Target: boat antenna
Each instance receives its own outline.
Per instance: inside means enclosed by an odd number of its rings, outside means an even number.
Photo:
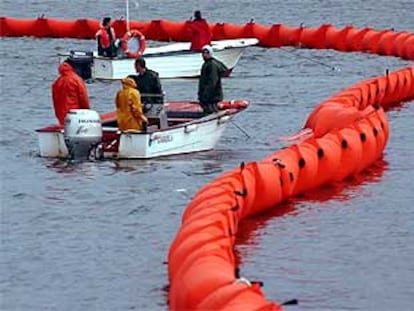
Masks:
[[[130,31],[129,18],[129,0],[126,0],[126,31],[128,32]]]

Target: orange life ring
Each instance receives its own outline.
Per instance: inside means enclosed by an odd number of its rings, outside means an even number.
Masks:
[[[128,58],[136,58],[142,55],[143,55],[144,51],[146,47],[146,42],[145,37],[140,31],[136,30],[131,30],[127,32],[126,32],[122,38],[121,48]],[[137,38],[139,42],[139,47],[137,51],[131,51],[129,50],[128,41],[132,38]]]
[[[231,109],[241,109],[246,108],[249,104],[247,101],[243,100],[227,100],[219,102],[218,101],[217,105],[220,110]]]

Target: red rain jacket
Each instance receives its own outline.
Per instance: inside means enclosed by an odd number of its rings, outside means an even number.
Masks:
[[[90,109],[90,105],[86,85],[80,76],[78,76],[72,66],[67,63],[62,63],[58,68],[60,75],[52,85],[52,95],[55,114],[60,124],[64,126],[64,120],[67,113],[70,109]]]
[[[191,45],[190,49],[193,51],[201,51],[202,47],[205,45],[210,45],[212,37],[212,36],[209,25],[205,19],[200,19],[202,20],[195,20],[189,23],[188,30],[190,34],[191,38]]]

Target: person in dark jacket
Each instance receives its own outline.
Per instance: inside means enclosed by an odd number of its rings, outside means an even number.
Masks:
[[[135,60],[135,68],[138,75],[129,75],[128,77],[132,78],[137,84],[137,88],[141,94],[141,100],[144,105],[149,104],[163,104],[163,93],[161,84],[158,73],[146,67],[146,63],[144,58],[140,57]]]
[[[208,114],[218,111],[217,103],[223,100],[223,92],[222,87],[221,78],[228,70],[226,66],[222,63],[213,57],[213,47],[207,45],[202,48],[202,56],[204,60],[201,70],[198,87],[198,99],[205,113]]]
[[[163,105],[164,101],[164,96],[159,76],[157,72],[150,69],[146,67],[146,63],[144,57],[140,57],[135,60],[135,68],[138,75],[129,75],[128,77],[133,79],[137,83],[137,88],[141,95],[141,99],[144,109],[144,113],[149,117],[159,118],[159,127],[164,128],[168,127],[168,122],[166,113]]]

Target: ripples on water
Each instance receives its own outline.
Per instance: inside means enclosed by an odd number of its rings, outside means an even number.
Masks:
[[[165,261],[169,246],[180,224],[182,212],[196,191],[215,177],[245,161],[258,160],[281,147],[277,137],[297,131],[315,105],[342,89],[362,80],[411,64],[396,58],[357,53],[340,53],[329,50],[290,50],[251,48],[243,55],[231,78],[223,80],[226,97],[248,99],[252,105],[248,110],[236,118],[235,122],[250,135],[250,139],[230,124],[215,151],[148,161],[115,161],[72,163],[38,158],[35,129],[54,122],[50,96],[50,85],[56,76],[57,53],[71,49],[93,49],[95,42],[67,39],[2,38],[0,45],[2,116],[0,142],[1,166],[1,310],[165,310],[167,277]],[[411,177],[413,173],[414,144],[412,140],[414,108],[409,104],[388,113],[392,133],[383,159],[366,173],[347,182],[325,188],[292,200],[267,214],[243,222],[236,250],[244,276],[265,282],[264,291],[269,299],[281,301],[297,297],[300,310],[411,310],[413,301],[414,218],[411,206],[414,198]],[[329,22],[341,28],[349,23],[361,28],[369,25],[380,29],[391,28],[413,31],[414,27],[407,1],[351,1],[330,3],[316,1],[196,1],[193,9],[186,1],[176,0],[161,4],[151,1],[131,1],[131,19],[187,19],[196,7],[201,8],[211,22],[224,21],[242,24],[253,18],[261,24],[283,23],[293,26],[303,23],[314,27]],[[104,15],[121,16],[123,1],[88,2],[22,1],[3,0],[0,5],[3,16],[34,18],[44,12],[49,17],[70,19],[86,17],[99,19]],[[91,83],[88,88],[93,106],[101,113],[113,109],[113,97],[120,83]],[[192,80],[171,80],[162,82],[169,100],[195,99],[197,82]]]

